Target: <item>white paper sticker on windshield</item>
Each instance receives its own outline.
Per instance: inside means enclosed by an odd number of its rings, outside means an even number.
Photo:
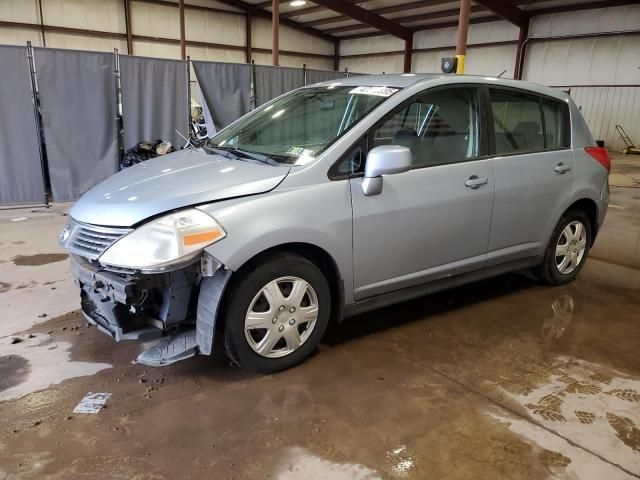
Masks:
[[[384,86],[361,86],[353,89],[348,93],[352,94],[356,94],[371,95],[377,96],[388,97],[399,90],[396,88],[392,88]]]
[[[305,150],[303,147],[290,147],[287,151],[287,153],[293,155],[297,155],[299,156],[303,154]]]

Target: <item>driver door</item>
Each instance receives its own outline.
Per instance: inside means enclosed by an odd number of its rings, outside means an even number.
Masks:
[[[382,193],[372,196],[364,196],[362,188],[363,177],[352,177],[350,181],[353,213],[354,288],[357,300],[482,268],[485,264],[490,230],[494,189],[492,165],[486,154],[485,130],[480,113],[480,96],[477,88],[464,86],[431,90],[404,104],[384,118],[367,136],[368,149],[387,144],[407,146],[412,152],[412,169],[406,173],[384,176]]]

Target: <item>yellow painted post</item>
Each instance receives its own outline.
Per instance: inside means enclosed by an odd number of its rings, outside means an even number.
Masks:
[[[457,74],[464,74],[465,60],[466,54],[461,54],[463,55],[456,55],[457,61],[456,75]]]

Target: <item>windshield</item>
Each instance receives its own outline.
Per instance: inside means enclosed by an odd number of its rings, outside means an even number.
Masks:
[[[374,108],[388,97],[397,92],[399,88],[381,87],[362,87],[330,85],[321,87],[314,87],[297,90],[250,114],[231,127],[224,130],[206,144],[210,147],[232,151],[237,157],[242,155],[257,160],[268,158],[270,162],[299,165],[306,163],[336,140]]]

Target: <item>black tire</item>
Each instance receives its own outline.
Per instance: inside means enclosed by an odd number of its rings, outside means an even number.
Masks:
[[[331,296],[329,284],[321,270],[313,263],[301,256],[289,253],[274,253],[262,259],[254,266],[239,271],[227,289],[223,305],[224,337],[225,349],[232,362],[242,368],[261,373],[272,373],[290,368],[300,363],[312,353],[322,338],[329,323],[331,312]],[[245,335],[245,317],[254,298],[263,287],[273,280],[287,276],[298,277],[306,281],[313,289],[317,297],[318,313],[315,325],[311,333],[300,347],[285,356],[278,358],[266,358],[252,349]]]
[[[539,266],[533,269],[534,275],[542,282],[549,285],[562,285],[570,282],[574,280],[580,272],[586,261],[592,242],[592,232],[591,223],[586,213],[581,210],[569,210],[562,216],[553,232],[548,245],[546,249],[543,261]],[[556,247],[562,233],[566,226],[575,221],[579,221],[583,224],[586,234],[586,244],[585,251],[580,262],[573,271],[565,274],[561,273],[556,262]]]

